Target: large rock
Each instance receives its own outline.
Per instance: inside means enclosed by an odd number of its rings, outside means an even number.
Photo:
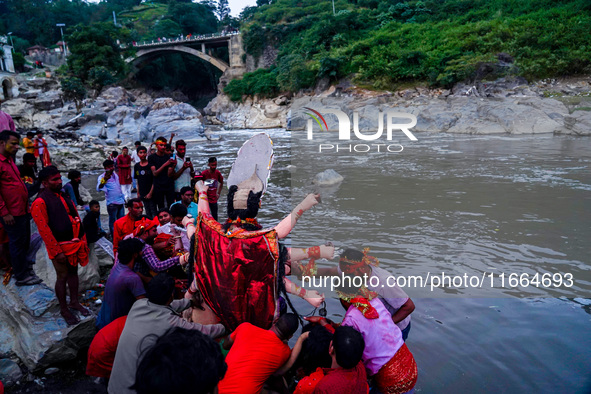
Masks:
[[[570,115],[564,116],[564,127],[556,133],[572,134],[583,136],[591,136],[591,112],[587,111],[579,110],[574,112]]]
[[[23,98],[18,98],[9,100],[2,103],[2,110],[10,115],[13,119],[17,127],[28,128],[32,127],[32,117],[35,111],[33,105],[27,100]]]
[[[353,112],[359,113],[359,130],[373,132],[377,130],[379,112],[393,111],[414,114],[417,118],[417,124],[411,132],[442,132],[472,134],[497,134],[501,133],[512,134],[558,133],[582,134],[589,133],[589,125],[586,111],[577,111],[571,116],[565,105],[551,98],[531,97],[484,98],[467,96],[454,96],[431,98],[419,95],[409,99],[403,99],[397,96],[362,99],[351,97],[302,97],[295,99],[291,108],[292,112],[291,125],[292,129],[305,129],[310,118],[305,107],[309,107],[323,113],[323,109],[337,109],[346,113],[353,124]],[[325,114],[325,118],[329,130],[338,130],[338,121],[335,115]],[[230,119],[242,112],[238,111],[233,114],[223,114]]]
[[[21,287],[16,287],[14,278],[5,286],[0,286],[0,297],[2,301],[0,305],[0,358],[16,361],[31,371],[40,371],[54,364],[76,358],[77,354],[80,349],[89,345],[95,333],[94,322],[94,317],[87,317],[75,326],[69,327],[59,313],[59,307],[53,291],[45,284]]]
[[[226,95],[218,95],[215,99],[211,101],[205,109],[205,113],[216,118],[224,124],[226,128],[269,128],[286,127],[287,123],[287,114],[289,110],[288,106],[276,104],[273,100],[254,100],[247,98],[244,102],[239,104],[232,102]]]
[[[62,107],[63,104],[61,96],[61,90],[55,90],[51,91],[38,95],[32,102],[33,106],[37,111],[47,111],[56,108]]]
[[[120,87],[110,87],[102,92],[97,99],[97,101],[100,101],[112,103],[114,107],[122,105],[130,105],[132,101],[132,96],[124,88]]]
[[[19,84],[24,87],[30,87],[35,89],[39,89],[45,92],[59,88],[59,83],[56,79],[52,78],[42,78],[34,77],[32,78],[18,78]]]
[[[172,133],[177,133],[181,131],[193,131],[196,133],[203,133],[202,115],[193,107],[185,103],[179,103],[169,98],[160,98],[155,100],[151,110],[148,114],[145,119],[149,123],[148,128],[154,131],[154,138],[161,135],[168,136]]]
[[[3,382],[4,385],[8,387],[18,382],[22,378],[23,374],[21,369],[18,364],[14,361],[10,359],[0,359],[0,382]]]
[[[77,120],[77,125],[82,126],[90,122],[100,122],[104,123],[108,117],[107,113],[101,109],[96,107],[94,108],[83,108],[80,116]]]

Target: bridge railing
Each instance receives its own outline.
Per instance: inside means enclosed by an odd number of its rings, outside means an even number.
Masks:
[[[205,41],[212,39],[219,38],[229,37],[240,34],[240,31],[232,31],[234,32],[211,33],[209,34],[193,35],[189,38],[185,36],[173,38],[168,38],[164,37],[161,41],[153,40],[150,42],[142,41],[144,42],[133,42],[132,46],[136,48],[151,47],[164,46],[181,43],[181,42],[185,43]],[[120,49],[125,49],[129,46],[125,44],[120,44]]]

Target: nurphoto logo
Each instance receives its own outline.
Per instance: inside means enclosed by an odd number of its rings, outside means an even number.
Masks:
[[[376,141],[380,139],[384,133],[384,114],[386,118],[386,140],[391,141],[394,132],[402,131],[406,137],[412,141],[418,141],[409,129],[417,125],[417,117],[412,114],[390,110],[385,112],[380,111],[378,117],[378,129],[370,134],[362,133],[359,129],[359,115],[357,111],[353,111],[353,132],[356,138],[363,141]],[[339,140],[352,140],[351,129],[351,122],[349,117],[345,112],[335,109],[322,109],[321,112],[308,107],[303,108],[307,110],[306,114],[312,118],[307,120],[307,140],[314,140],[314,121],[319,127],[321,132],[328,131],[329,127],[323,114],[330,114],[336,116],[338,123],[338,134]],[[380,143],[364,144],[351,144],[347,145],[339,144],[319,144],[319,152],[334,152],[345,151],[362,153],[372,151],[398,153],[404,149],[402,145],[398,144],[378,144]],[[404,122],[399,122],[402,120],[407,120]]]

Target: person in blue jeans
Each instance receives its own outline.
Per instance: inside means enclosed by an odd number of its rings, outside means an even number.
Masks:
[[[114,162],[111,160],[104,160],[103,165],[105,172],[98,177],[97,184],[97,191],[103,191],[105,194],[106,201],[109,218],[109,226],[111,237],[113,233],[114,222],[125,215],[124,209],[125,199],[121,189],[118,176],[114,171]]]

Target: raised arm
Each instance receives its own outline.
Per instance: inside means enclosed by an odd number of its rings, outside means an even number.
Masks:
[[[309,194],[301,203],[297,205],[291,213],[285,218],[274,228],[276,231],[279,239],[285,238],[291,231],[295,226],[295,225],[304,212],[308,210],[320,202],[320,194]]]
[[[208,186],[204,185],[203,181],[199,181],[195,184],[195,188],[199,194],[198,205],[198,212],[202,214],[206,214],[211,215],[207,194]]]

